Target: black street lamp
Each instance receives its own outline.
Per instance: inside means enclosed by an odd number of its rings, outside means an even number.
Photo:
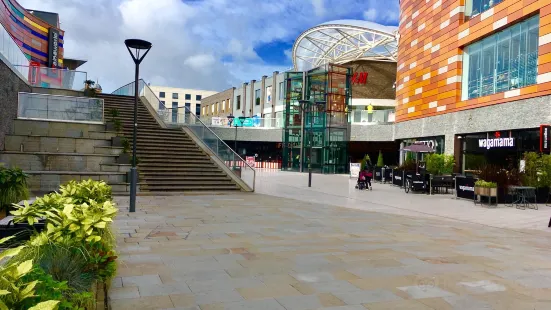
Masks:
[[[230,128],[232,125],[233,124],[235,128],[234,148],[234,161],[233,169],[236,170],[236,160],[235,155],[237,152],[237,133],[238,135],[237,129],[239,126],[238,127],[238,123],[235,119],[236,117],[232,115],[228,116],[227,119],[228,117]],[[241,125],[241,127],[243,127],[243,123],[246,118],[247,117],[242,116],[240,117],[238,117],[240,121]]]
[[[313,128],[312,109],[313,103],[308,100],[299,100],[299,106],[301,110],[302,114],[302,119],[304,129],[305,115],[307,110],[309,115],[310,121],[310,126],[308,155],[308,187],[311,187],[312,183],[312,158],[311,160],[312,155],[313,133]],[[303,132],[302,138],[304,142],[304,130]]]
[[[150,42],[138,39],[125,39],[125,44],[135,64],[135,79],[134,102],[134,111],[133,144],[132,161],[130,187],[130,199],[129,212],[135,212],[136,206],[137,179],[136,156],[137,132],[137,125],[138,96],[139,70],[139,65],[151,49],[152,45]],[[145,51],[141,57],[140,54],[141,51]]]

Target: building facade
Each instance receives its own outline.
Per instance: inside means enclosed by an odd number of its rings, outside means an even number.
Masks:
[[[64,40],[64,31],[60,29],[58,16],[54,13],[36,11],[36,15],[21,6],[14,0],[0,0],[0,23],[13,39],[23,52],[29,61],[37,65],[58,68],[63,68],[64,52],[63,46]],[[38,17],[46,18],[44,20]]]
[[[234,96],[235,89],[234,87],[226,90],[201,99],[201,111],[200,115],[202,120],[210,120],[214,117],[224,118],[232,113],[232,104]]]
[[[455,155],[459,170],[475,170],[480,163],[489,161],[504,166],[516,166],[524,151],[540,151],[540,127],[550,123],[551,93],[551,2],[547,0],[400,0],[401,12],[399,34],[396,123],[393,136],[404,144],[420,141],[434,144],[447,153]]]
[[[160,100],[159,107],[154,107],[160,110],[169,110],[172,115],[172,119],[176,119],[173,121],[177,123],[178,114],[183,114],[186,112],[186,108],[192,113],[199,116],[201,115],[201,102],[203,98],[216,94],[216,91],[189,89],[178,88],[159,86],[150,86],[151,89]]]

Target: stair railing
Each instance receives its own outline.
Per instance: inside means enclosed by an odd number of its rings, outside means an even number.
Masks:
[[[220,138],[207,126],[201,121],[200,117],[196,116],[188,107],[180,107],[176,109],[168,109],[152,90],[146,82],[140,79],[138,85],[139,96],[144,97],[165,123],[171,126],[185,126],[195,134],[195,136],[213,152],[217,158],[233,171],[233,173],[249,186],[253,191],[255,190],[256,172],[254,168]],[[135,89],[133,81],[112,92],[113,95],[134,96]]]

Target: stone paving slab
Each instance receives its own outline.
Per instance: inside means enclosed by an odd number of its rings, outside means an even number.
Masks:
[[[223,309],[304,310],[410,309],[414,310],[469,309],[551,309],[551,262],[550,235],[440,219],[364,211],[257,194],[237,193],[224,196],[205,196],[138,197],[138,212],[127,213],[128,198],[116,198],[121,211],[115,222],[119,257],[118,273],[109,291],[112,309],[158,309],[215,310]]]

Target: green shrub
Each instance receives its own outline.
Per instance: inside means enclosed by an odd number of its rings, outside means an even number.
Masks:
[[[455,164],[455,160],[453,155],[439,154],[425,154],[426,169],[430,174],[437,175],[444,175],[453,173],[453,171]]]
[[[22,279],[27,282],[38,281],[38,282],[35,288],[35,296],[26,299],[22,302],[21,307],[23,309],[27,309],[41,302],[52,300],[60,300],[58,307],[63,310],[70,310],[75,308],[73,304],[69,301],[71,295],[72,289],[69,288],[66,281],[56,281],[51,275],[47,273],[39,266],[35,266],[30,273],[26,274]]]
[[[361,170],[364,170],[367,165],[371,166],[371,160],[369,155],[367,153],[363,159],[362,159],[360,163],[361,163]]]
[[[86,203],[92,200],[99,203],[103,203],[112,199],[112,188],[103,181],[86,180],[81,182],[71,181],[65,185],[60,187],[60,191],[61,195],[65,197],[69,197],[73,198],[75,204],[79,204]]]
[[[377,164],[376,166],[378,167],[382,167],[384,166],[384,162],[382,153],[380,150],[378,157]]]
[[[497,188],[497,183],[493,182],[488,182],[483,180],[479,180],[475,182],[475,186],[477,187],[486,188]]]
[[[22,170],[18,168],[14,168],[8,169],[0,165],[0,208],[6,208],[12,204],[17,203],[21,201],[29,198],[29,192],[27,182],[29,176],[22,171]]]

